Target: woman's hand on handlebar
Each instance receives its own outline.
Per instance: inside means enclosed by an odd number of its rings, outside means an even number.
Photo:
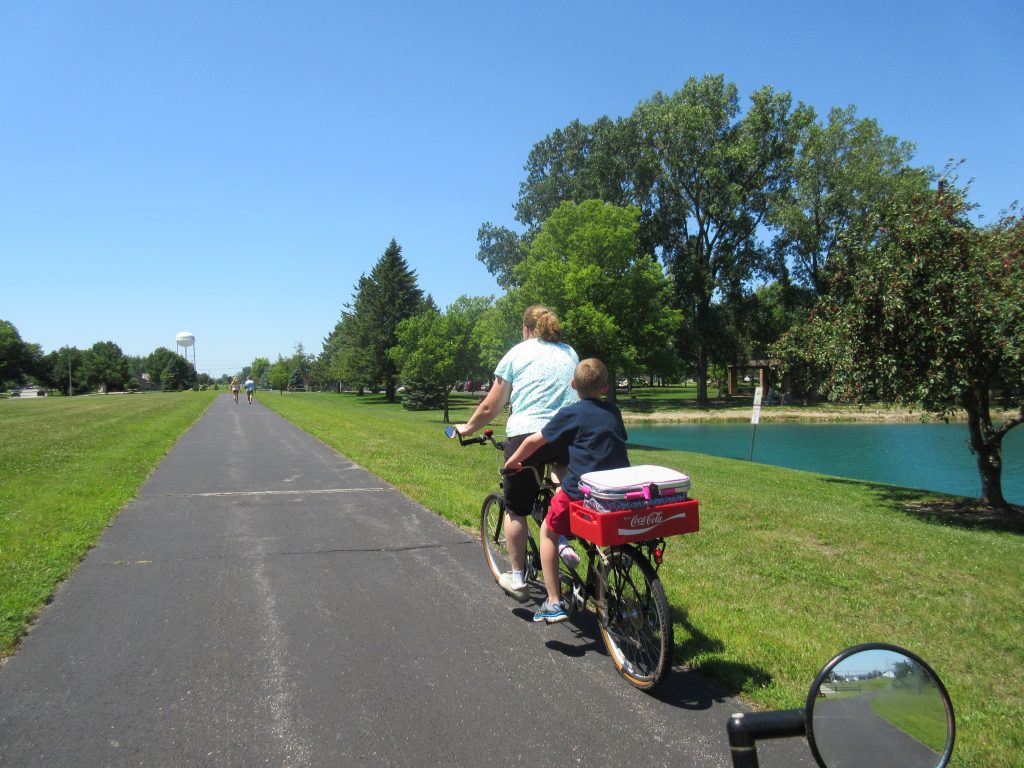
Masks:
[[[508,473],[514,473],[522,470],[524,466],[522,460],[516,459],[514,455],[505,463],[503,469]]]
[[[457,437],[464,437],[468,436],[473,433],[467,429],[467,425],[463,423],[453,425]]]

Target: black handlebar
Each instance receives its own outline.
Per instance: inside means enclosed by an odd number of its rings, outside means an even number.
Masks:
[[[468,445],[479,444],[483,445],[489,442],[494,443],[496,447],[503,448],[503,444],[493,441],[493,430],[489,429],[485,430],[480,437],[465,437],[456,430],[454,426],[449,426],[445,428],[445,435],[450,439],[458,438],[460,445],[464,446]]]
[[[479,437],[464,437],[452,426],[446,426],[445,431],[446,436],[450,439],[458,438],[460,445],[464,446],[478,444],[483,445],[491,442],[498,451],[504,451],[505,443],[501,441],[495,441],[493,437],[493,430],[487,428]],[[499,468],[499,475],[505,476],[525,470],[532,472],[536,479],[538,486],[545,485],[545,480],[541,472],[535,465],[525,465],[519,470],[507,470],[503,467]]]

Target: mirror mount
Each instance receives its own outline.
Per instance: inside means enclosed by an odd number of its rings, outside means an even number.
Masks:
[[[758,768],[756,745],[757,740],[805,736],[807,732],[807,724],[806,713],[804,709],[785,710],[748,713],[734,713],[728,722],[727,729],[734,768]]]

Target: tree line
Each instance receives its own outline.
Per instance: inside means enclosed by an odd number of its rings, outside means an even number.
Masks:
[[[100,391],[114,392],[155,390],[174,391],[210,384],[208,374],[197,374],[194,365],[175,352],[162,347],[145,356],[126,356],[120,347],[112,341],[101,341],[84,350],[67,346],[43,355],[40,345],[22,339],[16,327],[10,321],[0,320],[0,388],[18,387],[29,380],[46,389],[69,395]]]

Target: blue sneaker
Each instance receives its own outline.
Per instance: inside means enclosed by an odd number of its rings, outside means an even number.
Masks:
[[[546,599],[538,611],[533,615],[533,622],[539,622],[543,621],[549,624],[567,621],[568,617],[564,610],[560,600],[550,604]]]

